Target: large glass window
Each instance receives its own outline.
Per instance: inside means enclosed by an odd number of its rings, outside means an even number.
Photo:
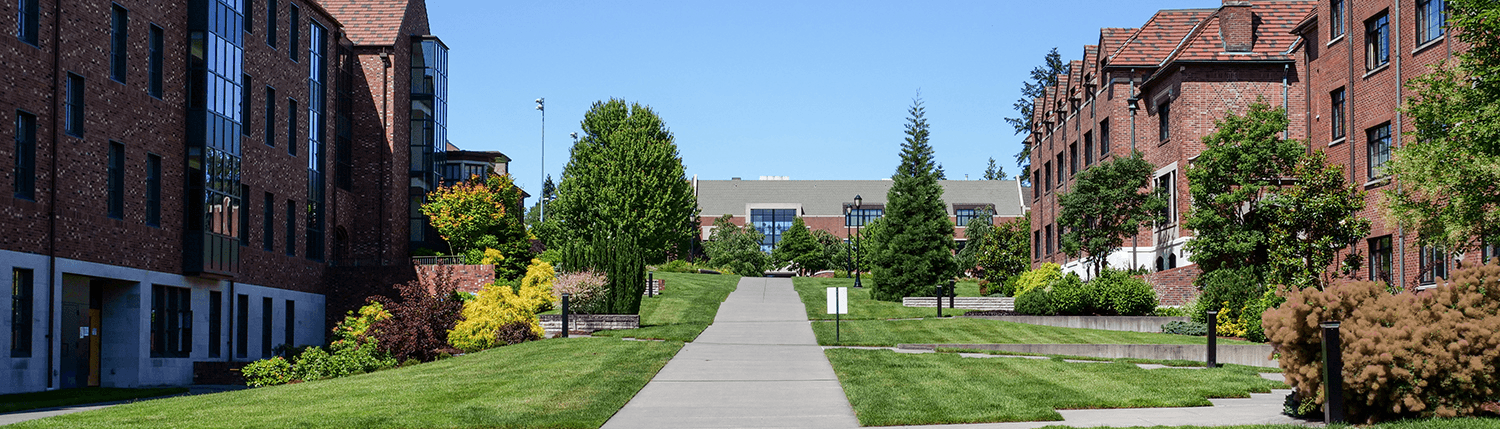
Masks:
[[[125,151],[123,144],[116,142],[110,142],[107,163],[107,212],[109,217],[117,219],[123,219],[124,195],[124,173]]]
[[[192,327],[191,290],[187,288],[172,287],[160,285],[153,285],[152,292],[151,335],[151,357],[188,357],[192,349]]]
[[[797,216],[797,209],[751,209],[751,223],[763,236],[760,246],[762,251],[769,253],[775,248],[784,233],[790,229]]]
[[[1447,252],[1442,247],[1434,246],[1422,246],[1420,251],[1421,271],[1420,280],[1422,284],[1435,284],[1437,279],[1446,279],[1448,276],[1448,271]]]
[[[964,208],[955,208],[955,224],[959,227],[967,227],[971,221],[978,220],[988,220],[992,222],[991,210],[987,207],[966,207]]]
[[[1382,12],[1377,16],[1366,21],[1365,44],[1366,70],[1373,70],[1389,63],[1389,37],[1388,18],[1386,13]]]
[[[124,83],[126,81],[128,50],[128,12],[117,3],[111,6],[111,41],[110,74],[111,79]]]
[[[870,222],[883,217],[883,208],[870,208],[852,209],[851,207],[846,215],[845,222],[845,226],[856,227],[865,226]]]
[[[1382,281],[1390,284],[1392,280],[1392,266],[1393,260],[1392,239],[1390,235],[1369,240],[1370,254],[1370,263],[1369,280],[1374,281]]]
[[[33,270],[16,268],[12,270],[10,357],[15,358],[29,358],[32,354],[32,342],[34,294]]]
[[[155,25],[151,25],[149,31],[148,82],[148,94],[157,98],[161,98],[163,93],[163,54],[163,30],[159,27]]]
[[[14,193],[15,197],[34,201],[35,195],[35,182],[36,178],[35,163],[36,139],[36,116],[25,112],[17,111],[15,146]]]
[[[1164,227],[1175,224],[1176,219],[1175,200],[1176,193],[1175,182],[1175,171],[1155,177],[1155,186],[1158,193],[1166,200],[1166,206],[1159,214],[1165,221],[1158,226]]]
[[[1331,136],[1332,140],[1336,140],[1344,138],[1346,134],[1345,127],[1346,110],[1345,99],[1346,94],[1344,88],[1339,88],[1330,93],[1330,114]]]
[[[83,77],[69,72],[67,79],[65,114],[65,132],[71,136],[82,137],[84,133],[84,93],[85,87]]]
[[[1445,0],[1417,0],[1416,28],[1419,43],[1429,42],[1443,35],[1445,22]]]
[[[1111,149],[1110,124],[1108,118],[1101,120],[1098,127],[1099,131],[1099,152],[1101,161],[1105,155],[1109,153]]]
[[[447,95],[447,82],[448,48],[438,39],[421,39],[413,42],[411,54],[411,77],[410,88],[411,96],[410,137],[410,167],[411,187],[429,191],[437,184],[438,166],[442,164],[446,145]]]
[[[17,37],[24,42],[34,45],[38,45],[38,23],[40,18],[39,11],[39,0],[20,0],[17,8],[18,14],[18,18]]]
[[[243,0],[191,0],[206,13],[193,15],[188,23],[189,62],[188,67],[188,105],[186,159],[186,254],[184,270],[191,273],[237,274],[239,267],[239,243],[244,237],[238,226],[238,211],[241,206],[241,148],[245,109]]]
[[[326,52],[327,41],[325,28],[315,21],[310,21],[308,36],[309,40],[308,75],[308,158],[306,240],[306,257],[313,260],[322,260],[324,256],[324,233],[325,179],[324,166],[326,70],[327,63]]]
[[[161,200],[161,157],[155,154],[148,154],[146,168],[146,225],[159,226],[160,222]]]
[[[1388,123],[1367,130],[1368,178],[1372,180],[1384,176],[1383,166],[1390,158],[1391,147],[1390,134],[1390,124]]]

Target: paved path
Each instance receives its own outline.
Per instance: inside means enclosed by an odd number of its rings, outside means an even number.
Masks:
[[[713,323],[693,342],[688,344],[622,409],[604,425],[605,429],[634,428],[718,428],[722,427],[849,428],[859,427],[854,414],[821,347],[817,345],[805,308],[788,278],[744,278],[721,306]]]

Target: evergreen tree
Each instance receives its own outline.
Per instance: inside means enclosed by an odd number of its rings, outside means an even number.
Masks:
[[[1036,67],[1030,72],[1030,80],[1023,82],[1020,98],[1012,105],[1017,113],[1017,117],[1011,118],[1004,118],[1006,122],[1013,126],[1016,134],[1029,133],[1033,127],[1032,121],[1034,109],[1034,100],[1045,95],[1047,87],[1057,86],[1057,75],[1069,73],[1055,46],[1044,58],[1043,64]],[[1021,167],[1021,172],[1030,171],[1029,165],[1031,146],[1023,141],[1022,150],[1016,154],[1017,165]],[[1027,179],[1023,174],[1020,180],[1026,183]]]
[[[977,215],[965,225],[965,236],[966,240],[964,246],[956,256],[959,274],[975,270],[983,271],[979,264],[979,258],[989,241],[993,239],[995,229],[992,212],[987,208],[978,209]],[[982,271],[974,274],[982,277]]]
[[[900,163],[893,177],[893,184],[888,192],[883,227],[878,229],[879,236],[873,239],[880,242],[871,259],[874,264],[871,295],[874,299],[896,301],[904,297],[929,295],[934,285],[945,282],[955,275],[957,266],[953,253],[954,226],[949,219],[943,199],[943,189],[939,184],[939,171],[929,141],[929,130],[922,101],[915,98],[909,111]]]
[[[991,157],[988,161],[988,165],[983,177],[986,180],[1007,180],[1008,176],[1004,171],[1003,167],[997,165],[994,159]]]
[[[819,245],[801,217],[796,217],[790,229],[784,232],[773,253],[772,259],[778,264],[791,262],[798,273],[804,274],[811,270],[818,270],[824,268],[826,257]]]

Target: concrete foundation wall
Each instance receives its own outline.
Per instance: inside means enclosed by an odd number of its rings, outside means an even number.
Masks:
[[[972,318],[1038,325],[1119,331],[1146,332],[1157,333],[1161,332],[1161,325],[1173,321],[1188,321],[1188,317],[1125,316],[972,316]]]

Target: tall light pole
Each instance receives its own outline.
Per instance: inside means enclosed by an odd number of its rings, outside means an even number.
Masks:
[[[862,200],[861,196],[856,195],[854,202],[855,211],[859,214],[860,220],[860,224],[856,226],[855,231],[857,238],[864,223],[864,212],[861,210]],[[856,243],[855,252],[855,288],[862,288],[860,274],[860,261],[859,251],[860,245]]]
[[[546,177],[545,168],[545,117],[544,98],[539,98],[535,100],[536,104],[536,110],[541,111],[541,154],[540,158],[541,164],[541,182],[539,182],[539,192],[545,184]],[[539,207],[539,223],[545,219],[545,201]],[[538,199],[545,199],[545,195],[541,195]]]

